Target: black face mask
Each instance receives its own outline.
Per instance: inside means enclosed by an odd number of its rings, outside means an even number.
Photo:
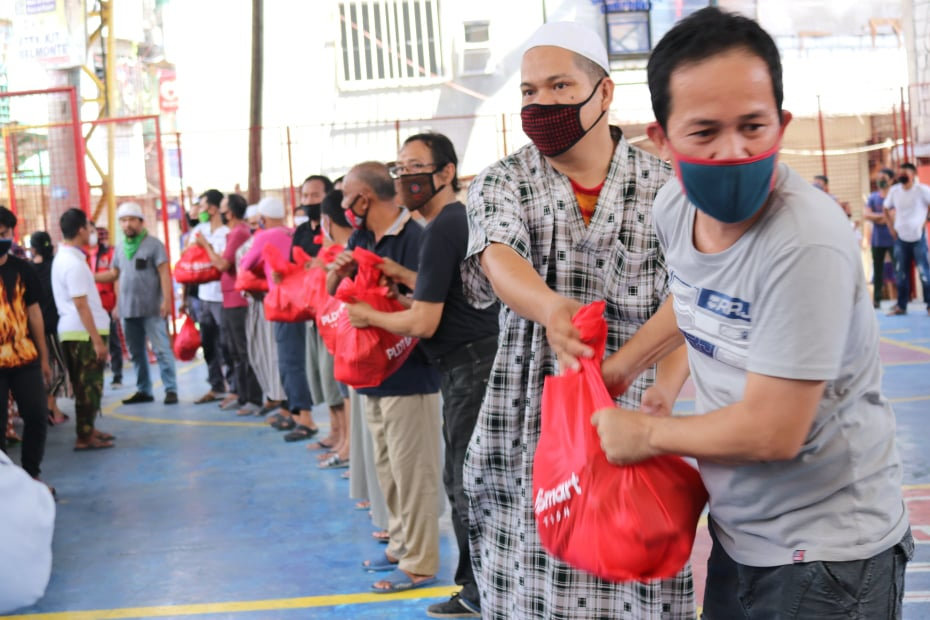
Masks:
[[[910,181],[910,179],[909,175],[900,175],[897,180],[899,183],[906,184]]]
[[[220,214],[221,218],[221,222],[224,226],[228,224],[228,218],[227,214],[221,212]]]
[[[12,246],[12,239],[6,238],[2,238],[0,241],[0,257],[5,256],[10,250]]]
[[[302,212],[309,218],[311,222],[319,222],[321,218],[321,206],[320,202],[315,204],[306,204],[298,206],[297,210]]]

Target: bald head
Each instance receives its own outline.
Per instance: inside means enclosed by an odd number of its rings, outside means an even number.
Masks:
[[[358,164],[352,168],[346,176],[344,182],[346,186],[364,185],[374,193],[378,200],[386,202],[393,202],[395,195],[394,183],[388,171],[388,167],[384,163],[373,161],[369,161]]]

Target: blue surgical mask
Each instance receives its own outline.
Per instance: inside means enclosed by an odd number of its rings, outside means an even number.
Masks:
[[[762,208],[773,189],[781,135],[775,145],[766,152],[747,158],[723,160],[691,158],[678,153],[669,145],[677,175],[688,200],[700,210],[716,220],[731,224],[746,221]]]

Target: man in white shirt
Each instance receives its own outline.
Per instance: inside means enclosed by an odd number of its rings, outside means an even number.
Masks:
[[[898,295],[897,303],[887,314],[892,315],[903,315],[907,313],[907,305],[910,299],[910,287],[909,274],[912,263],[916,265],[922,285],[924,301],[930,314],[930,268],[926,232],[926,225],[930,203],[930,187],[916,181],[916,167],[908,161],[900,166],[897,184],[892,187],[884,201],[884,205],[894,241],[893,251]]]
[[[210,387],[208,392],[194,402],[198,404],[219,400],[226,391],[226,382],[223,371],[224,357],[222,349],[223,337],[222,314],[222,303],[223,299],[220,279],[198,285],[196,297],[190,299],[196,319],[199,323],[205,360],[208,366],[208,380]],[[192,244],[198,235],[204,238],[217,254],[223,254],[229,229],[226,225],[220,212],[220,205],[224,197],[218,190],[210,189],[200,196],[199,205],[199,213],[200,223],[193,229],[187,243]],[[238,399],[233,393],[229,402],[234,402]],[[232,381],[231,373],[228,378]]]
[[[102,396],[104,367],[108,357],[107,337],[109,332],[110,318],[103,306],[83,248],[89,245],[90,233],[96,230],[82,210],[73,208],[65,212],[60,219],[63,241],[52,265],[52,289],[59,315],[58,332],[64,352],[65,361],[74,392],[77,440],[74,447],[75,451],[95,450],[113,447],[113,436],[96,430],[94,424]]]
[[[52,561],[52,544],[55,516],[55,503],[45,484],[34,480],[0,451],[0,508],[0,547],[3,551],[3,560],[0,564],[0,615],[31,605],[44,595],[50,577]]]

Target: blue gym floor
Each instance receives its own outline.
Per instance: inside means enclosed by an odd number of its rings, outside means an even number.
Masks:
[[[127,387],[114,391],[107,386],[99,428],[118,436],[116,448],[99,452],[73,453],[74,422],[50,429],[43,475],[59,492],[52,578],[44,599],[12,618],[71,620],[134,618],[264,619],[355,618],[424,618],[427,604],[445,599],[455,588],[452,580],[456,550],[447,513],[442,522],[439,586],[398,595],[372,594],[369,589],[378,576],[361,571],[359,561],[384,549],[369,537],[373,529],[365,512],[355,510],[342,471],[321,471],[304,443],[288,444],[257,417],[238,418],[212,404],[191,404],[207,389],[205,366],[197,362],[179,366],[181,406],[163,406],[160,384],[153,404],[122,406],[118,402],[132,393],[133,375],[130,363],[123,379]],[[886,392],[897,412],[899,445],[905,465],[905,488],[918,550],[907,574],[906,619],[930,619],[930,432],[930,318],[921,306],[913,303],[908,316],[880,317]],[[707,526],[701,525],[695,551],[696,587],[702,595]],[[686,391],[678,407],[683,411],[694,407]],[[318,408],[314,415],[325,431],[326,413]],[[70,414],[70,402],[62,401],[63,410]]]

